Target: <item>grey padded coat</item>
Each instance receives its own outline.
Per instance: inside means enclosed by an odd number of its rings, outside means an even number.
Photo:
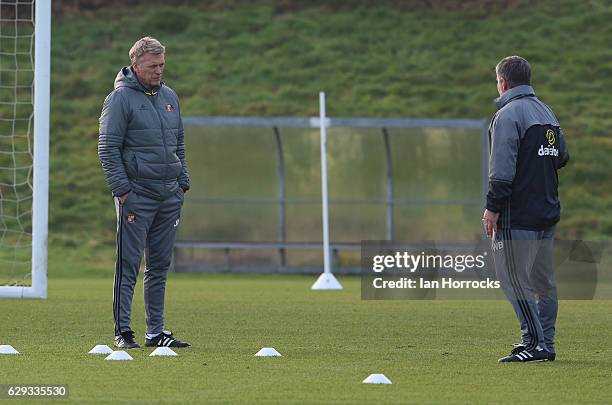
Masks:
[[[178,98],[175,92],[163,83],[158,87],[150,89],[141,84],[131,67],[124,67],[118,74],[114,83],[114,91],[109,94],[105,100],[99,122],[98,155],[104,171],[108,185],[113,195],[117,197],[131,191],[161,201],[175,193],[179,187],[186,191],[189,187],[189,178],[185,155],[184,134]]]

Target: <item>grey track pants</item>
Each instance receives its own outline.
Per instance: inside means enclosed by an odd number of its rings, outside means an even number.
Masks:
[[[499,229],[495,235],[493,246],[496,272],[497,277],[506,296],[512,305],[520,324],[522,343],[531,351],[538,346],[551,352],[555,352],[555,326],[558,308],[557,293],[553,264],[553,248],[554,226],[542,231],[534,231],[510,229]]]
[[[179,189],[176,193],[161,201],[153,199],[131,192],[123,204],[115,197],[117,217],[117,257],[114,281],[113,302],[113,311],[115,330],[115,336],[130,329],[132,300],[143,252],[145,257],[145,268],[143,285],[146,316],[147,333],[153,334],[162,333],[164,325],[164,298],[167,274],[171,261],[173,248],[181,210],[184,199],[183,191]]]

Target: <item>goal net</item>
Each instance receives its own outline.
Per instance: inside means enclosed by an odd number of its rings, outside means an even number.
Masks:
[[[18,0],[0,0],[0,297],[20,297],[45,298],[47,293],[47,233],[48,187],[49,102],[50,30],[50,1]]]

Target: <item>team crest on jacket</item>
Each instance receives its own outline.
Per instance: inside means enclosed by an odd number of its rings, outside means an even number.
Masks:
[[[166,106],[166,110],[169,112],[173,112],[174,110],[174,108],[172,104],[167,104]]]
[[[129,213],[127,216],[127,222],[130,224],[134,223],[136,218],[134,213]]]

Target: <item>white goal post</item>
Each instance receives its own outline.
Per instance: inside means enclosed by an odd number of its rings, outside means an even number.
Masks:
[[[33,0],[34,39],[33,122],[34,129],[33,144],[33,154],[32,209],[31,262],[31,285],[6,285],[0,286],[0,298],[47,298],[47,264],[48,214],[49,164],[49,124],[50,102],[50,59],[51,37],[51,0]],[[15,6],[15,25],[19,22],[19,6],[32,3],[18,0],[8,3]],[[13,86],[19,86],[16,78]],[[0,16],[1,24],[6,24]],[[20,37],[16,31],[16,41]],[[18,64],[14,69],[18,69]]]

